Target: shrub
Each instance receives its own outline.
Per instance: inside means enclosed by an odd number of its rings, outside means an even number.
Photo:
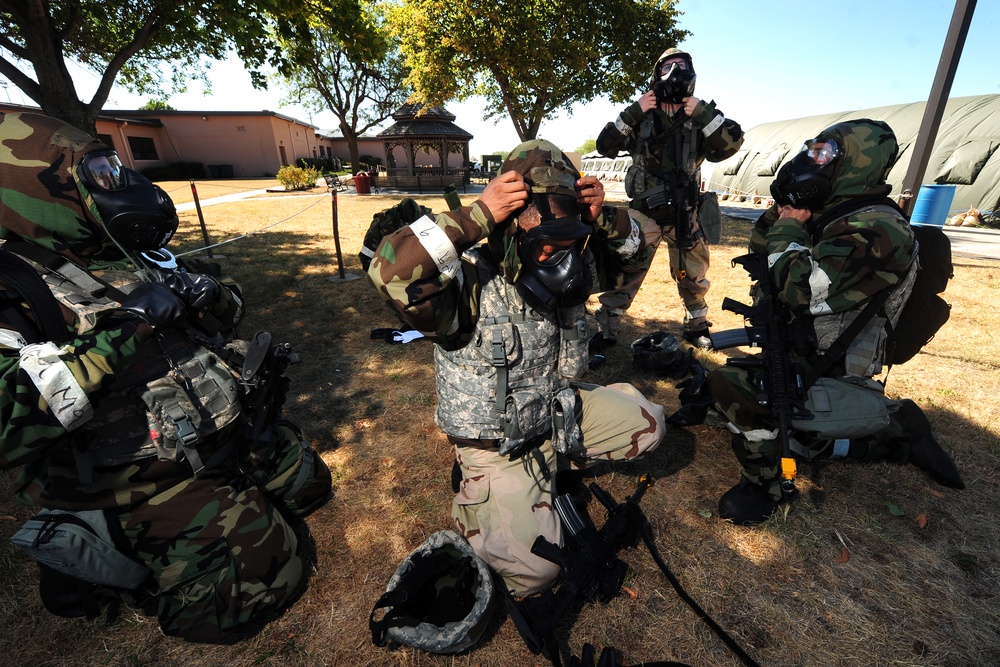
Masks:
[[[314,187],[317,179],[321,177],[321,172],[313,167],[299,167],[291,165],[285,165],[280,168],[277,175],[277,180],[288,190],[304,189]]]
[[[141,173],[152,181],[166,181],[200,179],[205,178],[205,169],[203,164],[199,162],[175,162],[162,167],[152,167],[143,169]]]

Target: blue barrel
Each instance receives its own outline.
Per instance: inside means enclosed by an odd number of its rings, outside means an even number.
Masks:
[[[956,189],[956,185],[948,185],[934,184],[921,186],[911,216],[911,223],[938,226],[943,226],[948,216]]]

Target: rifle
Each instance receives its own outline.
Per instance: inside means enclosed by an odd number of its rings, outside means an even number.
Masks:
[[[263,330],[256,333],[250,343],[244,359],[240,379],[247,393],[242,403],[251,424],[250,440],[258,439],[265,427],[271,424],[285,402],[290,380],[283,374],[288,366],[298,361],[298,355],[292,351],[291,343],[283,343],[272,345],[272,334]]]
[[[753,369],[757,391],[756,399],[759,405],[769,407],[777,422],[781,454],[780,463],[783,493],[795,493],[796,463],[790,448],[790,429],[792,419],[810,419],[814,416],[804,406],[806,390],[802,368],[793,358],[794,352],[810,349],[808,334],[798,320],[793,320],[787,304],[779,298],[765,255],[761,253],[750,253],[732,259],[732,266],[740,265],[749,275],[754,284],[751,290],[754,305],[750,306],[726,297],[721,304],[723,309],[743,316],[748,323],[742,330],[723,331],[711,336],[716,350],[745,344],[762,349],[762,354],[754,357],[727,359],[726,364],[738,368]]]
[[[577,599],[606,603],[619,593],[627,571],[627,565],[615,555],[624,546],[636,546],[641,528],[647,522],[639,506],[643,494],[655,482],[651,476],[643,474],[634,493],[621,504],[595,483],[591,483],[588,488],[607,510],[607,518],[601,529],[597,531],[585,507],[581,515],[568,494],[556,497],[554,504],[569,538],[567,547],[561,548],[539,535],[532,547],[532,553],[560,565],[562,569],[562,580],[557,593],[551,588],[538,595],[518,600],[507,597],[508,610],[527,647],[536,655],[546,650],[554,665],[559,665],[559,652],[554,631]]]

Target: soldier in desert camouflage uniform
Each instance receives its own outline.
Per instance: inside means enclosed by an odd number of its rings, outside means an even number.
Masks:
[[[642,248],[638,227],[620,210],[603,206],[604,190],[595,177],[581,177],[564,154],[548,141],[534,140],[516,146],[476,203],[434,217],[426,216],[384,238],[367,273],[383,298],[412,326],[434,340],[438,404],[434,418],[453,444],[462,479],[451,509],[456,528],[518,597],[548,588],[559,573],[558,566],[530,552],[537,535],[562,545],[562,528],[552,504],[558,470],[587,467],[597,461],[634,459],[658,446],[664,431],[664,411],[627,384],[598,386],[576,382],[586,369],[587,328],[583,303],[591,292],[600,289],[613,257],[626,261]]]
[[[75,128],[41,114],[0,114],[0,270],[0,468],[20,468],[16,489],[21,502],[60,510],[104,510],[111,530],[123,537],[129,555],[149,568],[148,578],[131,596],[149,612],[157,615],[164,633],[200,641],[226,640],[280,614],[305,588],[307,566],[300,551],[301,519],[329,500],[331,480],[327,467],[288,421],[276,419],[254,425],[260,434],[253,440],[238,379],[243,342],[232,339],[243,305],[236,286],[195,272],[165,272],[147,283],[153,265],[137,266],[139,250],[170,256],[161,249],[176,229],[177,217],[168,195],[139,174],[122,167],[113,151]],[[41,565],[42,600],[53,594],[72,608],[49,609],[68,615],[91,615],[98,590]]]
[[[838,123],[824,130],[780,170],[771,189],[777,203],[762,215],[751,232],[750,251],[766,255],[777,293],[789,307],[794,317],[816,335],[796,361],[806,373],[877,294],[891,290],[883,310],[871,319],[851,341],[842,357],[823,376],[860,384],[881,398],[884,386],[871,378],[882,371],[887,321],[895,321],[910,290],[915,273],[914,235],[899,209],[886,197],[891,187],[884,181],[896,158],[899,146],[890,127],[883,122],[864,119]],[[719,410],[728,418],[734,435],[733,448],[743,467],[741,481],[720,499],[720,516],[746,526],[766,520],[783,499],[779,481],[777,429],[769,408],[760,406],[754,372],[726,365],[708,375],[708,383]],[[888,425],[873,423],[868,436],[823,441],[810,437],[808,421],[796,423],[799,452],[807,457],[819,456],[915,463],[944,485],[962,489],[961,477],[950,458],[933,439],[927,419],[913,401],[890,402]],[[835,404],[830,407],[831,414],[849,414],[860,406]]]
[[[624,151],[632,156],[633,162],[626,175],[625,188],[630,199],[630,215],[640,223],[647,244],[644,252],[628,275],[629,279],[600,295],[600,307],[595,314],[600,330],[591,343],[594,366],[601,363],[604,348],[616,342],[621,316],[628,308],[640,288],[662,239],[666,240],[671,271],[684,307],[684,339],[699,347],[710,347],[707,296],[710,284],[707,278],[710,256],[708,245],[698,217],[701,166],[704,161],[719,162],[733,156],[743,144],[743,133],[738,123],[724,117],[713,101],[707,103],[693,95],[695,76],[690,55],[677,49],[668,49],[659,58],[654,68],[649,90],[623,111],[616,120],[603,128],[597,139],[597,151],[612,159]],[[683,247],[678,247],[676,220],[679,207],[688,218],[691,232]],[[675,181],[683,173],[683,182]]]

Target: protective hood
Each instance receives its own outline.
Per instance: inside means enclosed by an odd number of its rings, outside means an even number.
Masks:
[[[10,239],[18,237],[84,264],[86,258],[96,255],[113,244],[101,227],[74,175],[74,167],[83,156],[94,151],[108,150],[106,146],[87,134],[59,120],[39,114],[25,113],[0,114],[0,236]]]
[[[898,142],[892,129],[883,121],[867,119],[859,119],[838,123],[824,130],[818,135],[818,139],[832,138],[841,148],[842,153],[835,168],[830,197],[822,208],[814,212],[818,215],[847,198],[863,195],[887,195],[892,189],[886,182],[888,173],[898,157]]]
[[[582,176],[566,155],[557,147],[547,140],[537,139],[525,142],[514,148],[508,155],[501,167],[500,173],[514,171],[520,174],[529,186],[533,200],[536,195],[559,194],[575,197],[577,196],[575,183]],[[496,230],[490,236],[488,241],[492,256],[501,258],[500,267],[505,278],[513,283],[521,267],[517,249],[517,241],[519,228],[516,216],[511,223],[505,225],[499,220]]]
[[[649,86],[656,94],[658,102],[665,102],[675,104],[679,103],[686,97],[693,95],[697,79],[691,55],[674,47],[662,53],[654,66]],[[660,70],[664,62],[672,58],[680,58],[686,62],[687,70],[676,71],[669,77],[665,79],[663,74]]]

